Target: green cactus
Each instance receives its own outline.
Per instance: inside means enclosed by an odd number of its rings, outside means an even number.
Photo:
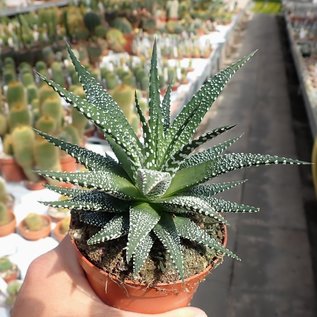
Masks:
[[[5,272],[13,268],[13,264],[9,259],[8,257],[1,257],[0,260],[0,272]]]
[[[8,130],[8,125],[7,118],[4,114],[0,113],[0,137],[4,137],[4,136]]]
[[[90,11],[85,14],[83,20],[84,18],[84,23],[89,32],[92,34],[95,32],[96,27],[97,27],[101,24],[101,20],[98,14],[92,11]]]
[[[156,29],[156,22],[155,18],[151,17],[143,17],[141,21],[142,29],[147,32],[150,33],[154,33]]]
[[[27,87],[30,85],[34,85],[35,84],[33,75],[31,75],[33,74],[27,71],[26,71],[21,74],[21,80],[24,86]]]
[[[59,97],[55,91],[51,89],[46,85],[42,85],[39,90],[38,93],[39,101],[39,103],[40,109],[47,98],[52,97],[59,98]]]
[[[107,36],[106,34],[108,44],[110,49],[116,52],[123,52],[126,44],[126,40],[123,35],[123,33],[119,30],[114,28],[110,28],[107,32]]]
[[[101,47],[96,43],[94,43],[90,42],[87,47],[87,52],[89,60],[89,61],[92,65],[96,65],[99,61],[102,53]]]
[[[54,81],[62,86],[64,86],[65,82],[65,78],[62,66],[63,65],[59,62],[53,62],[51,66],[52,74],[52,78]]]
[[[12,132],[16,127],[25,125],[27,126],[31,126],[32,122],[32,116],[31,112],[26,105],[20,104],[16,104],[10,111],[8,117],[9,130]]]
[[[36,71],[45,76],[48,77],[48,71],[46,63],[43,61],[37,61],[35,65],[35,67]]]
[[[11,307],[14,305],[16,298],[17,295],[22,285],[22,282],[18,280],[13,280],[15,281],[10,281],[8,284],[7,288],[6,292],[7,290],[8,297],[7,297],[5,302],[6,304],[7,305]]]
[[[3,79],[5,84],[7,85],[12,82],[15,81],[16,81],[17,78],[15,70],[11,69],[9,69],[5,68],[3,74]]]
[[[6,183],[4,179],[5,178],[0,177],[0,202],[5,203],[3,204],[7,204],[8,203],[10,199],[8,198],[10,197],[8,191],[7,193]]]
[[[44,62],[45,60],[46,65],[50,66],[55,60],[55,56],[54,52],[51,47],[46,47],[42,49],[42,55]]]
[[[51,170],[59,171],[61,170],[60,163],[60,154],[59,149],[55,147],[51,144],[45,140],[41,138],[36,138],[35,140],[34,149],[34,153],[35,165],[36,169]]]
[[[109,30],[105,27],[106,26],[100,25],[96,27],[94,33],[95,33],[95,37],[96,36],[99,38],[105,39],[106,37],[107,31]]]
[[[2,226],[7,224],[11,221],[11,217],[7,207],[6,204],[0,201],[0,226]],[[1,270],[1,261],[0,263],[0,272]]]
[[[38,231],[40,230],[47,225],[46,221],[45,220],[41,215],[34,213],[29,213],[24,220],[24,222],[28,230],[33,231]]]
[[[19,71],[22,72],[27,72],[32,73],[32,67],[29,63],[25,62],[21,62],[18,67]]]
[[[35,84],[31,84],[26,87],[27,99],[28,104],[32,104],[33,100],[38,99],[38,89],[36,85]]]
[[[47,115],[43,115],[36,121],[35,126],[36,128],[49,134],[55,134],[53,133],[57,130],[56,127],[56,122],[51,116]]]
[[[4,65],[7,66],[9,65],[13,68],[17,67],[16,66],[14,58],[10,56],[6,56],[8,57],[5,57],[4,61]]]
[[[11,134],[7,134],[4,136],[3,143],[3,151],[6,155],[13,156],[13,151],[12,140],[12,136]]]
[[[121,78],[122,83],[124,84],[135,88],[136,86],[136,80],[134,76],[131,72],[126,72]]]
[[[25,105],[27,104],[26,99],[26,94],[25,89],[23,85],[20,81],[14,81],[9,83],[6,96],[6,98],[10,109],[15,106],[13,105],[20,104]]]
[[[67,9],[67,13],[63,15],[66,20],[64,20],[64,21],[67,34],[70,35],[71,40],[72,39],[87,39],[89,35],[89,33],[85,26],[81,9],[79,7],[73,6],[68,6]]]
[[[59,136],[59,138],[67,142],[79,145],[81,143],[81,139],[78,130],[72,125],[69,125],[65,126]]]
[[[136,114],[133,109],[134,98],[135,90],[131,87],[127,85],[123,84],[121,84],[111,91],[111,94],[113,98],[118,104],[123,111],[129,122],[132,123],[136,115]]]
[[[116,17],[111,23],[111,27],[115,28],[119,30],[124,34],[126,34],[131,33],[133,29],[131,24],[128,20],[127,18],[123,17]]]
[[[39,176],[33,172],[34,162],[34,158],[33,151],[35,140],[35,135],[32,127],[28,126],[21,126],[14,129],[12,133],[12,143],[13,151],[16,162],[20,165],[28,179],[31,181],[39,181]]]
[[[106,74],[104,78],[106,82],[106,87],[108,90],[112,90],[117,86],[119,82],[117,77],[114,73],[110,72]]]
[[[74,126],[77,130],[80,137],[81,138],[83,138],[85,130],[86,127],[88,123],[88,119],[81,113],[76,109],[74,108],[72,108],[71,112],[72,122],[72,126]],[[45,132],[47,131],[42,130]],[[41,130],[40,128],[39,130]]]
[[[44,102],[41,108],[41,113],[42,115],[46,115],[52,117],[56,123],[56,128],[55,133],[56,133],[61,130],[64,115],[63,108],[61,104],[60,99],[55,97],[48,97]]]

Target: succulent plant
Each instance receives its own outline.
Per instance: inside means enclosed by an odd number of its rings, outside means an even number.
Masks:
[[[99,229],[86,240],[87,245],[105,245],[112,240],[125,237],[125,261],[131,268],[136,276],[148,258],[152,247],[157,244],[164,246],[174,269],[181,280],[187,277],[187,272],[184,268],[183,251],[185,241],[191,241],[206,248],[239,259],[234,253],[224,247],[220,241],[210,235],[207,223],[218,224],[228,224],[224,216],[226,212],[257,212],[258,208],[217,198],[215,195],[245,182],[239,181],[212,183],[206,182],[228,172],[247,167],[276,164],[305,164],[299,160],[276,156],[247,153],[224,153],[238,138],[233,138],[200,152],[195,151],[201,145],[234,127],[226,126],[215,129],[195,138],[193,136],[204,116],[230,79],[255,53],[246,56],[207,80],[200,89],[183,108],[174,121],[170,120],[170,87],[160,102],[156,42],[153,48],[149,81],[149,118],[147,119],[140,108],[137,95],[135,97],[135,103],[143,130],[143,140],[140,141],[117,104],[95,79],[80,63],[68,46],[68,50],[86,94],[86,99],[81,99],[52,81],[41,76],[43,80],[103,131],[117,158],[117,161],[107,155],[101,155],[59,139],[39,131],[37,133],[72,156],[87,168],[87,171],[72,173],[44,171],[37,171],[42,176],[78,185],[78,189],[68,189],[51,186],[49,188],[70,198],[66,201],[42,202],[53,207],[66,207],[71,209],[73,217],[77,215],[80,222]]]
[[[30,126],[32,121],[32,115],[30,111],[26,105],[22,104],[15,104],[10,110],[8,117],[8,122],[11,133],[16,127],[26,125]]]
[[[17,104],[21,104],[26,105],[26,93],[25,88],[21,82],[19,81],[12,81],[8,86],[6,97],[9,107],[10,108]]]
[[[5,300],[6,305],[11,306],[15,303],[16,297],[22,285],[22,281],[20,280],[13,280],[15,281],[10,281],[7,286],[7,291],[6,289],[8,296],[7,294],[6,302]]]
[[[28,230],[33,231],[38,231],[42,229],[43,227],[47,226],[47,223],[45,219],[41,215],[34,213],[29,213],[24,219],[23,221]]]
[[[0,177],[0,202],[5,203],[3,204],[8,204],[12,199],[10,195],[7,190],[7,186],[5,181],[3,177]]]
[[[0,202],[0,226],[2,226],[8,224],[12,219],[11,213],[9,211],[5,203],[1,201]]]
[[[92,11],[88,11],[90,12],[85,13],[84,18],[83,16],[84,23],[86,27],[90,33],[94,33],[95,29],[100,25],[101,25],[101,21],[100,16],[96,13]]]
[[[13,263],[10,261],[8,257],[1,257],[0,260],[0,272],[4,272],[9,270],[13,267]]]

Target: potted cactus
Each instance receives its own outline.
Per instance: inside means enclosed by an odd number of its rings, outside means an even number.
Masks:
[[[50,235],[51,227],[50,228],[51,223],[50,218],[46,215],[42,215],[34,213],[30,213],[19,223],[18,230],[19,232],[25,239],[34,241],[46,237]]]
[[[10,308],[13,307],[14,304],[17,296],[22,285],[22,280],[15,280],[8,283],[6,291],[7,292],[7,296],[5,301],[6,305],[10,307]]]
[[[234,127],[230,126],[219,127],[193,139],[193,135],[205,114],[231,77],[252,57],[253,53],[239,60],[206,81],[173,121],[170,120],[170,88],[160,102],[156,44],[154,44],[151,62],[149,85],[149,119],[145,116],[140,108],[137,94],[135,98],[135,104],[143,130],[142,139],[138,138],[117,104],[90,73],[82,66],[68,46],[68,50],[86,94],[86,99],[82,99],[50,80],[40,75],[43,80],[102,130],[117,159],[96,153],[56,138],[40,131],[36,133],[77,159],[88,170],[74,173],[38,171],[42,176],[77,185],[78,188],[67,189],[56,186],[48,187],[60,194],[68,196],[68,200],[43,203],[50,206],[70,208],[71,212],[70,234],[80,262],[90,283],[100,298],[107,304],[126,310],[144,313],[157,313],[188,305],[199,283],[222,259],[225,254],[239,260],[237,255],[226,248],[227,230],[225,212],[257,212],[258,208],[217,198],[217,194],[242,184],[245,180],[239,181],[205,183],[225,173],[246,167],[276,164],[304,164],[300,161],[278,156],[247,153],[224,153],[238,138],[234,138],[200,152],[194,151],[201,145]]]
[[[14,232],[15,232],[16,224],[16,218],[13,212],[14,197],[7,192],[6,185],[4,179],[0,177],[0,237],[6,236]]]
[[[20,273],[18,266],[16,264],[12,263],[8,257],[1,257],[0,260],[0,277],[5,281],[8,283],[15,280],[19,277]]]

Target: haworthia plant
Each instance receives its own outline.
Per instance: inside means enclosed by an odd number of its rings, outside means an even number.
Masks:
[[[135,133],[117,104],[90,72],[81,65],[69,46],[68,51],[86,95],[86,99],[81,99],[56,83],[42,76],[40,77],[69,103],[91,120],[103,131],[113,150],[117,160],[87,150],[50,136],[43,132],[37,131],[39,135],[69,154],[86,167],[87,171],[72,173],[45,171],[38,171],[43,176],[77,185],[78,189],[61,189],[51,185],[50,189],[67,196],[67,200],[45,203],[57,207],[67,207],[75,212],[80,211],[80,221],[99,228],[97,232],[87,240],[88,245],[100,244],[123,236],[127,236],[126,255],[126,262],[133,265],[134,274],[138,273],[149,256],[151,249],[156,242],[163,245],[170,257],[180,279],[184,279],[183,246],[184,241],[189,240],[237,259],[239,258],[210,235],[206,227],[197,222],[197,215],[201,214],[210,222],[227,224],[223,213],[230,212],[257,212],[258,208],[213,197],[217,194],[243,184],[244,181],[204,184],[217,176],[234,170],[253,166],[277,164],[305,164],[299,160],[269,155],[242,153],[225,153],[228,147],[239,139],[234,138],[202,151],[196,151],[201,145],[234,127],[228,126],[217,128],[194,139],[193,136],[207,111],[230,79],[254,54],[247,55],[209,79],[183,108],[175,119],[171,122],[170,113],[170,88],[161,100],[159,92],[159,83],[157,65],[156,43],[154,43],[149,80],[149,118],[143,113],[136,97],[136,108],[143,131],[142,138],[138,139]]]

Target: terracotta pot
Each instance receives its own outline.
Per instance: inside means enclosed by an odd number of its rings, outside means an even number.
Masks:
[[[12,264],[12,266],[9,270],[2,272],[0,272],[0,278],[1,278],[7,283],[11,282],[12,281],[17,280],[20,276],[20,271],[17,265],[16,264]]]
[[[6,157],[0,157],[0,170],[3,177],[6,181],[11,182],[19,182],[26,179],[26,178],[22,169],[17,163],[13,157],[8,156]]]
[[[38,240],[45,237],[49,236],[51,231],[51,222],[50,218],[46,215],[41,215],[46,221],[47,225],[38,231],[32,231],[28,229],[27,228],[23,219],[18,226],[18,230],[21,236],[23,236],[25,239],[33,241]]]
[[[0,226],[0,237],[3,237],[15,232],[16,228],[16,218],[13,212],[10,212],[11,219],[9,223],[4,225]]]
[[[61,155],[60,159],[61,169],[62,171],[71,172],[77,171],[78,167],[78,165],[76,161],[72,156],[68,155]]]
[[[73,240],[73,242],[79,262],[81,265],[91,286],[103,302],[111,306],[124,310],[141,313],[150,314],[154,314],[161,313],[178,308],[188,306],[199,285],[220,260],[219,258],[217,259],[203,271],[189,278],[185,279],[184,283],[180,280],[170,284],[164,283],[158,283],[153,287],[149,287],[143,284],[138,284],[128,280],[123,283],[115,277],[100,269],[93,264],[85,257],[81,253]],[[223,245],[227,244],[227,231],[225,230]]]

